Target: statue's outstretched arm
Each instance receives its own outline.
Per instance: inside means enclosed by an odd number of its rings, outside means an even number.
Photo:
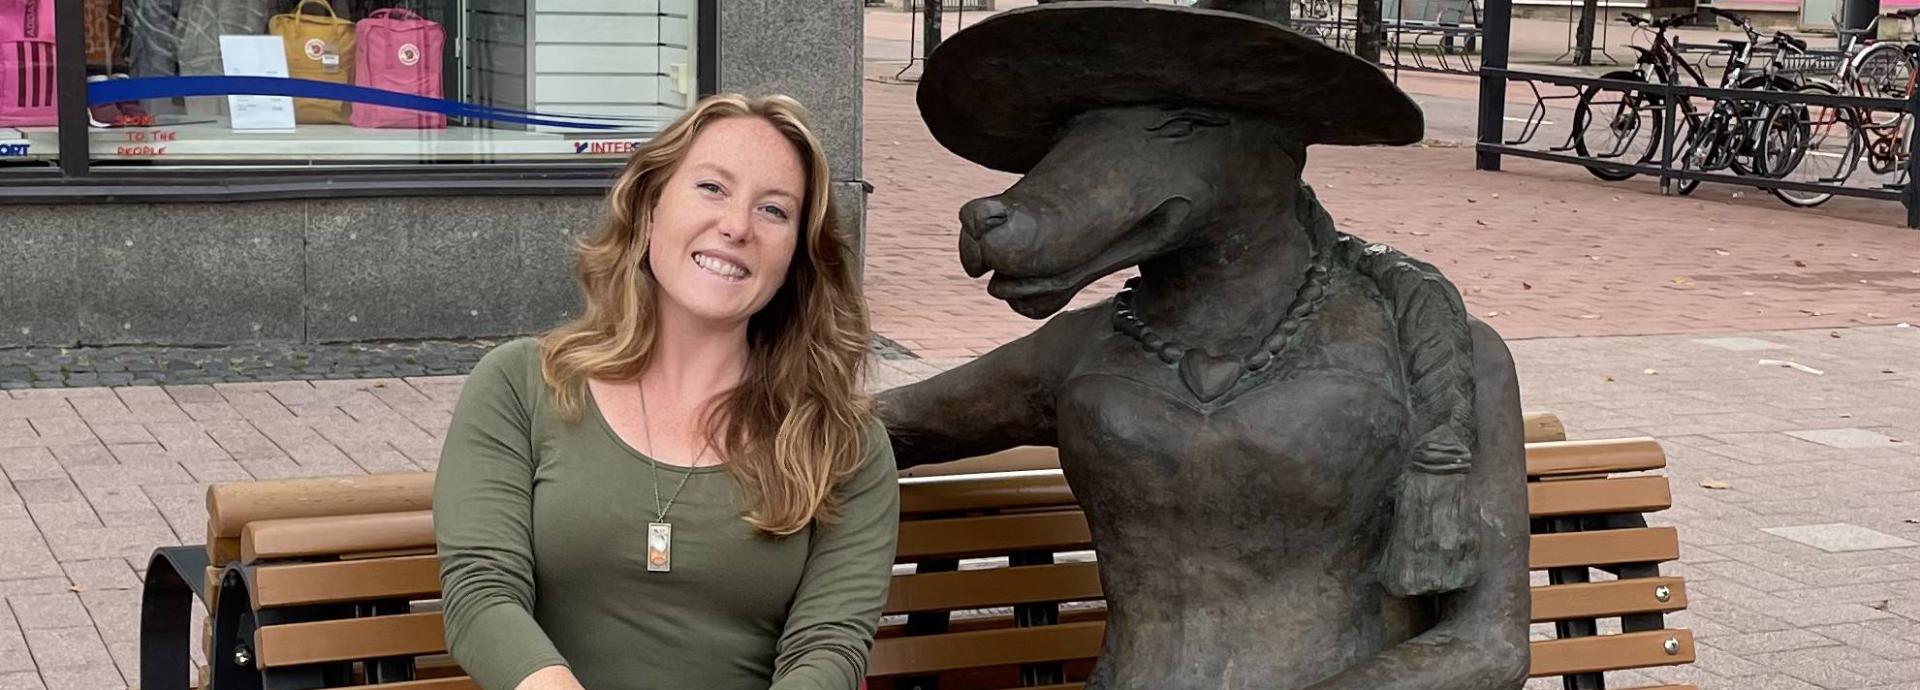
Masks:
[[[966,458],[1024,445],[1055,446],[1055,395],[1062,373],[1085,345],[1089,312],[1068,312],[1055,317],[1033,333],[997,348],[975,360],[922,381],[889,390],[877,395],[878,412],[889,432],[900,469]]]

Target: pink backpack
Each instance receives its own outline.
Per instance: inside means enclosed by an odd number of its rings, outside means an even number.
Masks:
[[[442,26],[406,9],[379,9],[356,24],[357,43],[355,85],[436,98],[442,97],[442,54],[445,38]],[[351,122],[354,127],[383,128],[439,129],[447,126],[444,114],[357,103],[352,108]]]
[[[57,124],[55,81],[54,0],[0,0],[0,126],[51,126]]]

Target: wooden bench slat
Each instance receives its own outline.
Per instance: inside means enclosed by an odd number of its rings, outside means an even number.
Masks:
[[[1563,424],[1556,414],[1550,413],[1523,413],[1523,433],[1524,443],[1557,442],[1566,440],[1566,432]]]
[[[404,614],[267,626],[257,630],[255,642],[258,664],[266,669],[301,664],[438,653],[445,650],[443,614],[433,613]]]
[[[1059,469],[1042,469],[986,475],[949,475],[900,479],[900,496],[902,519],[932,513],[952,513],[987,509],[1000,510],[1056,507],[1071,508],[1078,505]]]
[[[1019,627],[1016,617],[1010,613],[995,615],[962,615],[958,611],[952,617],[944,634],[1012,628]],[[1099,607],[1074,607],[1059,611],[1058,624],[1103,621],[1107,618],[1107,609]],[[876,633],[876,638],[888,638],[909,637],[906,622],[880,626]],[[1007,607],[995,607],[1003,610]]]
[[[898,561],[914,561],[935,558],[962,558],[997,555],[1020,551],[1067,551],[1091,548],[1090,533],[1083,514],[1076,510],[1022,514],[986,516],[939,520],[901,522],[899,529]]]
[[[352,686],[341,690],[481,690],[479,685],[466,676],[439,678],[372,685]]]
[[[1694,661],[1695,651],[1691,632],[1684,628],[1533,642],[1531,646],[1531,678],[1593,672],[1623,670],[1690,663]],[[1668,639],[1677,642],[1677,653],[1669,654],[1664,647]]]
[[[1015,567],[895,576],[891,581],[885,614],[977,609],[1018,604],[1092,600],[1104,598],[1096,563],[1086,562],[1052,565]]]
[[[263,520],[420,511],[431,509],[433,473],[414,472],[343,477],[224,483],[210,487],[207,499],[210,537],[238,538],[247,524]]]
[[[347,554],[435,547],[431,511],[407,512],[284,519],[258,521],[247,524],[242,533],[242,559],[246,562],[268,559]]]
[[[1541,534],[1531,536],[1530,568],[1535,570],[1564,567],[1666,562],[1679,559],[1679,545],[1676,529],[1671,527],[1655,527],[1591,531],[1560,534]]]
[[[1576,475],[1591,475],[1652,470],[1666,467],[1665,454],[1658,442],[1650,438],[1629,438],[1604,440],[1556,442],[1527,444],[1526,449],[1528,477],[1535,478]]]
[[[1532,517],[1558,516],[1632,512],[1657,512],[1671,507],[1672,498],[1667,477],[1654,475],[1596,479],[1581,479],[1528,483],[1529,511]]]
[[[437,557],[432,555],[262,567],[256,570],[252,581],[251,600],[256,608],[263,608],[406,597],[433,597],[440,592]]]
[[[1038,446],[1022,446],[985,455],[938,464],[915,467],[901,472],[901,478],[928,477],[1053,469],[1060,468],[1056,448]],[[1565,427],[1554,413],[1523,413],[1524,444],[1566,441]]]
[[[1683,578],[1676,577],[1653,577],[1603,582],[1540,586],[1532,588],[1532,621],[1538,623],[1583,618],[1613,617],[1632,614],[1679,611],[1688,607]],[[1662,586],[1668,588],[1668,601],[1660,601],[1655,592]]]
[[[1057,449],[1049,446],[1021,446],[979,456],[943,463],[913,467],[900,473],[900,478],[914,478],[1053,469],[1059,469]]]
[[[907,674],[930,673],[980,667],[1083,659],[1097,657],[1104,633],[1105,621],[1089,622],[875,640],[868,671],[869,676],[893,676]]]

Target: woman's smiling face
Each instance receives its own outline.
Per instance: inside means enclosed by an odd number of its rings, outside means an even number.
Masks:
[[[659,286],[659,307],[663,316],[673,313],[715,328],[744,327],[745,322],[768,303],[783,285],[803,229],[806,177],[799,152],[770,122],[758,117],[733,117],[711,122],[698,135],[652,208],[647,254],[650,268]]]

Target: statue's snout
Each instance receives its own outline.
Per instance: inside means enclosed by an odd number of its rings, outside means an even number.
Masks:
[[[974,199],[961,207],[960,216],[963,232],[976,241],[980,240],[989,232],[1007,223],[1010,215],[1010,207],[996,197]]]
[[[977,278],[992,270],[1009,270],[1010,266],[996,265],[992,258],[1006,259],[1010,253],[1015,255],[1028,250],[1035,241],[1038,222],[1031,214],[1017,209],[997,197],[987,197],[970,201],[963,206],[959,214],[962,228],[959,246],[961,262],[968,276]]]

